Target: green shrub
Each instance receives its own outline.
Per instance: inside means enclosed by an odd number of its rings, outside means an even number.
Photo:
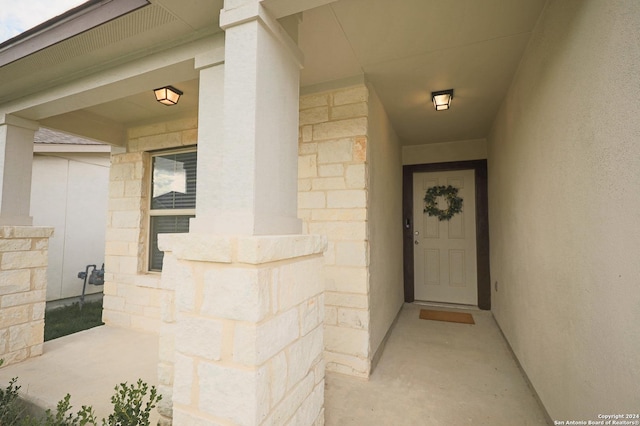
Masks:
[[[92,406],[84,406],[76,413],[71,412],[72,408],[70,401],[71,397],[68,393],[57,405],[55,413],[50,410],[46,410],[44,418],[34,418],[24,415],[24,410],[18,395],[17,378],[13,378],[5,389],[0,389],[0,426],[98,426]],[[152,410],[163,397],[157,393],[155,386],[150,387],[140,379],[135,386],[122,383],[114,388],[115,394],[110,398],[113,405],[113,412],[106,419],[102,419],[101,426],[150,426],[149,418]],[[0,366],[3,362],[0,358]]]

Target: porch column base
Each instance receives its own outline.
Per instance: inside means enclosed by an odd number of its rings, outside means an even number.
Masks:
[[[173,291],[174,300],[169,300],[163,313],[164,326],[160,338],[160,389],[166,399],[160,411],[168,424],[170,415],[176,424],[219,425],[250,425],[277,424],[324,425],[324,382],[323,337],[324,305],[323,254],[327,244],[325,237],[310,235],[228,237],[188,233],[161,235],[159,245],[165,253],[161,286]]]
[[[44,315],[45,311],[49,238],[53,235],[53,227],[0,226],[0,359],[4,360],[4,366],[22,361],[42,354],[44,339]]]

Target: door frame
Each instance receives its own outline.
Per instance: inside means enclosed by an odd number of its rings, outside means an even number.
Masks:
[[[465,170],[474,170],[475,182],[476,214],[476,244],[478,307],[483,310],[491,310],[491,301],[489,244],[487,160],[478,160],[410,165],[403,166],[403,248],[404,288],[405,302],[410,303],[414,301],[414,274],[413,213],[413,173]]]

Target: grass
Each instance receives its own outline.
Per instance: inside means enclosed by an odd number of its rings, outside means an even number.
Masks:
[[[47,341],[105,324],[101,321],[102,311],[102,301],[96,302],[85,302],[81,310],[78,303],[71,305],[46,311],[45,316],[45,321],[44,340]]]

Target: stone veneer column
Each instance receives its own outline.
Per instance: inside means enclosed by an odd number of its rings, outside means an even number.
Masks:
[[[318,236],[215,237],[192,234],[160,235],[160,248],[165,251],[162,284],[175,288],[175,311],[165,315],[165,341],[161,341],[160,362],[161,392],[166,395],[172,386],[173,420],[176,425],[324,425],[324,364],[322,359],[324,304],[322,268],[326,239]],[[171,416],[170,408],[165,405],[159,409],[162,415]]]
[[[42,354],[44,338],[44,318],[46,299],[48,248],[48,242],[53,233],[53,227],[0,226],[0,359],[4,359],[4,365],[18,362]]]
[[[327,370],[362,377],[369,377],[372,356],[369,346],[370,307],[369,302],[369,242],[367,209],[368,205],[367,140],[368,118],[368,90],[365,84],[302,96],[300,100],[299,167],[298,214],[303,220],[304,229],[309,233],[326,235],[328,239],[328,249],[325,255],[326,305],[325,334],[325,357]]]

